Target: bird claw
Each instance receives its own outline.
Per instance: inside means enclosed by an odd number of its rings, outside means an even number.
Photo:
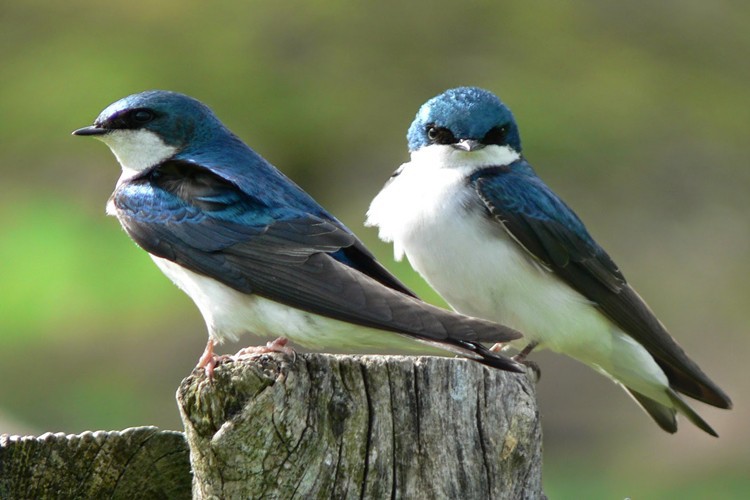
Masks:
[[[196,368],[203,369],[205,374],[209,380],[213,380],[213,373],[215,368],[220,361],[221,361],[227,358],[223,355],[220,356],[215,354],[213,350],[215,344],[213,340],[209,338],[208,342],[204,351],[200,357]]]
[[[246,347],[229,357],[233,360],[237,360],[250,357],[258,356],[269,353],[280,353],[288,355],[292,357],[292,362],[296,362],[296,353],[292,347],[288,346],[288,339],[281,337],[266,343],[266,346],[254,346]]]
[[[198,362],[196,368],[203,369],[205,374],[209,380],[213,380],[213,375],[215,367],[223,361],[238,361],[242,359],[258,356],[269,353],[280,353],[288,355],[292,357],[292,362],[296,362],[296,353],[292,347],[288,346],[288,339],[281,337],[266,343],[266,346],[251,346],[243,348],[233,355],[216,355],[213,350],[215,344],[213,340],[209,339],[206,347]]]

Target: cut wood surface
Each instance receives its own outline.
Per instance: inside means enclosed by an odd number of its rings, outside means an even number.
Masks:
[[[189,466],[189,454],[183,433],[174,431],[161,431],[154,427],[140,427],[117,431],[98,431],[72,435],[48,433],[38,437],[0,435],[0,499],[191,499],[191,478]]]
[[[502,499],[543,498],[541,475],[541,427],[531,377],[494,370],[464,359],[434,357],[299,355],[295,358],[274,354],[238,361],[227,361],[216,368],[212,382],[198,369],[181,383],[177,397],[191,451],[194,498],[415,498]]]

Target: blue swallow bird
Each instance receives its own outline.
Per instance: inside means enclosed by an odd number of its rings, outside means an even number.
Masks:
[[[367,215],[367,225],[378,226],[381,239],[393,243],[397,260],[406,255],[411,264],[458,312],[502,323],[524,332],[524,338],[511,344],[522,350],[516,359],[523,359],[533,348],[548,348],[581,361],[621,385],[664,431],[677,431],[676,413],[681,413],[701,429],[716,437],[716,432],[680,397],[679,393],[720,408],[731,408],[730,398],[702,372],[674,340],[603,249],[592,238],[578,217],[537,175],[522,155],[519,129],[509,109],[495,96],[486,90],[465,87],[448,90],[422,105],[407,133],[411,161],[402,165],[372,202]]]
[[[283,336],[268,348],[283,351],[286,337],[306,346],[367,349],[437,347],[504,370],[517,371],[524,369],[514,361],[489,351],[480,342],[503,342],[521,337],[515,330],[484,320],[471,318],[425,304],[376,261],[354,234],[296,185],[229,131],[206,106],[189,96],[167,91],[148,91],[123,98],[107,107],[91,126],[76,130],[73,135],[94,136],[108,145],[123,168],[106,212],[117,217],[128,235],[151,256],[159,268],[196,303],[208,327],[209,341],[198,365],[211,374],[217,358],[213,353],[214,344],[249,332],[268,337]]]

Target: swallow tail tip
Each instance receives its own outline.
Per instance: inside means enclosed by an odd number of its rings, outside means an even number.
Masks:
[[[661,429],[672,434],[676,433],[678,429],[676,416],[678,412],[683,415],[692,423],[697,427],[713,437],[719,437],[718,433],[672,389],[668,389],[668,395],[674,407],[668,407],[630,389],[626,389],[629,393],[641,407],[657,424]]]

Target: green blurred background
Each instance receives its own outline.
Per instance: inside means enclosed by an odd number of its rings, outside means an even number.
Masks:
[[[183,91],[209,104],[232,130],[285,172],[360,235],[386,265],[430,302],[442,303],[405,263],[394,264],[390,249],[362,224],[367,206],[392,171],[407,158],[404,134],[418,107],[435,94],[456,85],[479,85],[495,91],[513,110],[520,124],[526,155],[542,177],[570,203],[687,350],[736,401],[731,413],[695,404],[723,437],[714,440],[685,422],[674,437],[661,432],[612,382],[558,355],[534,354],[544,371],[538,390],[545,435],[545,489],[551,498],[741,498],[750,492],[750,447],[747,314],[750,307],[749,141],[750,117],[750,3],[742,1],[676,1],[404,2],[400,1],[216,2],[132,0],[128,2],[13,0],[0,6],[0,343],[0,433],[76,432],[151,424],[166,428],[181,428],[173,395],[181,379],[189,373],[206,343],[205,327],[198,312],[103,211],[120,169],[105,145],[69,136],[73,129],[90,124],[104,106],[130,93],[155,88]],[[261,341],[245,336],[243,345]]]

